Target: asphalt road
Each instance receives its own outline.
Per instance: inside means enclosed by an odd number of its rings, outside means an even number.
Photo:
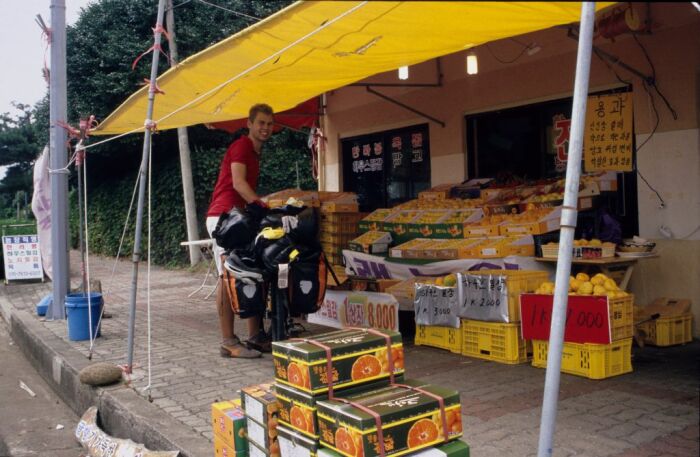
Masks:
[[[80,457],[87,454],[72,435],[79,420],[75,413],[64,404],[60,400],[34,369],[11,339],[5,321],[0,319],[0,386],[0,457]],[[21,381],[36,395],[34,396],[19,386]]]

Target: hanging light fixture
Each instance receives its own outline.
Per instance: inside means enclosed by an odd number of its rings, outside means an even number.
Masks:
[[[407,80],[409,77],[409,67],[407,66],[403,66],[398,68],[398,78],[401,80]]]
[[[475,52],[472,50],[468,52],[466,59],[466,70],[468,75],[476,75],[478,72],[478,61]]]

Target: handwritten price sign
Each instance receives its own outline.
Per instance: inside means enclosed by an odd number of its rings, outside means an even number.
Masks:
[[[510,322],[508,300],[507,277],[500,275],[482,275],[458,274],[459,316],[467,319],[497,322]]]
[[[308,316],[308,322],[324,325],[335,328],[355,327],[374,328],[382,330],[398,331],[398,316],[399,304],[392,294],[368,292],[334,291],[327,291],[321,308],[315,313]]]
[[[564,342],[581,343],[610,344],[611,340],[609,306],[606,296],[569,296],[567,308]],[[551,324],[551,319],[553,304],[553,295],[521,294],[521,306],[522,334],[524,339],[548,340]]]
[[[458,314],[459,301],[456,287],[444,287],[425,284],[415,283],[415,291],[414,306],[416,323],[421,325],[440,326],[456,328],[460,328],[460,320]]]

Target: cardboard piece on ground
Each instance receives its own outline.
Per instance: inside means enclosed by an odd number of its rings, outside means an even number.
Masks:
[[[660,318],[669,317],[674,317],[683,315],[689,312],[691,308],[691,301],[687,299],[670,298],[662,297],[657,299],[649,305],[639,309],[639,315],[638,319],[651,316],[658,313]]]

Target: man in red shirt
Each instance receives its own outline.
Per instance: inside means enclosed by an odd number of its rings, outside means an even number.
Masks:
[[[207,214],[206,224],[210,238],[220,216],[234,207],[242,208],[249,204],[256,204],[264,206],[256,192],[259,170],[259,161],[263,144],[270,138],[273,128],[273,109],[267,104],[256,104],[250,108],[247,125],[249,130],[248,135],[240,137],[230,145],[223,158]],[[229,298],[224,289],[223,284],[219,284],[216,300],[222,336],[220,352],[223,357],[255,358],[261,356],[261,352],[244,345],[234,333],[234,314]],[[262,315],[246,318],[248,326],[249,341],[259,348],[268,349],[269,341],[261,330]],[[213,250],[220,279],[223,274],[221,257],[224,251],[214,240]]]

